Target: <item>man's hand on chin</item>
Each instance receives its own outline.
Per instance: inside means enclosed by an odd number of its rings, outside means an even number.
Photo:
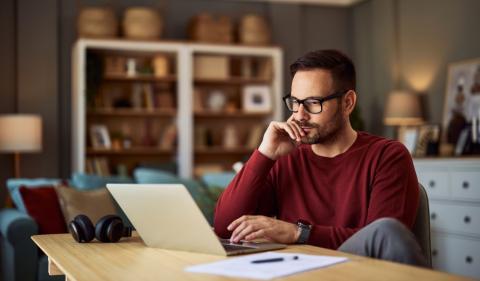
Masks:
[[[229,231],[233,231],[230,241],[237,243],[241,240],[245,240],[250,241],[256,239],[266,239],[274,242],[286,244],[292,244],[296,242],[300,234],[297,225],[292,223],[287,222],[264,216],[256,216],[244,215],[231,223],[227,228]]]

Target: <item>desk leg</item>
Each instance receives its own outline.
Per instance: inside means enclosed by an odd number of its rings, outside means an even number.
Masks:
[[[49,275],[64,275],[64,274],[50,258],[49,256],[48,259],[48,271]]]

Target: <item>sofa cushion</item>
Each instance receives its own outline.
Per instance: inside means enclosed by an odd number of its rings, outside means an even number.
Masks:
[[[185,185],[190,193],[194,199],[200,196],[200,192],[202,187],[199,183],[194,180],[180,178],[173,174],[169,172],[147,168],[138,168],[134,170],[134,177],[136,182],[142,184],[153,184],[157,183],[162,184],[177,183]]]
[[[43,234],[66,233],[66,225],[58,201],[56,192],[53,186],[48,186],[33,188],[28,188],[22,185],[19,190],[27,211],[30,216],[36,221],[39,227],[39,234]]]
[[[133,183],[133,179],[129,177],[121,176],[104,176],[94,175],[82,173],[73,173],[71,185],[76,188],[80,190],[91,190],[103,187],[106,187],[106,183]]]
[[[173,174],[165,171],[158,170],[146,168],[137,168],[134,172],[134,178],[137,183],[150,184],[165,184],[174,183],[183,184],[187,189],[201,210],[204,215],[211,224],[213,221],[213,217],[215,202],[211,199],[211,195],[205,187],[198,182],[194,180],[190,179],[180,178]]]
[[[212,172],[208,173],[204,173],[201,177],[202,182],[209,188],[226,188],[230,183],[232,181],[236,174],[233,172]]]
[[[37,178],[33,179],[21,178],[16,179],[7,179],[7,188],[9,192],[13,202],[18,210],[23,211],[21,212],[28,213],[23,202],[22,197],[20,194],[19,189],[22,185],[28,188],[34,188],[47,186],[58,185],[62,184],[63,180],[54,178]]]
[[[177,183],[179,179],[176,175],[172,173],[167,171],[150,168],[138,168],[134,170],[134,176],[135,182],[140,183],[148,184],[149,183]]]
[[[106,188],[100,188],[96,190],[88,191],[81,191],[64,186],[58,186],[56,190],[61,209],[66,223],[70,222],[73,218],[79,214],[83,214],[90,218],[94,225],[100,217],[110,214],[116,214],[116,210],[112,201],[110,194]]]

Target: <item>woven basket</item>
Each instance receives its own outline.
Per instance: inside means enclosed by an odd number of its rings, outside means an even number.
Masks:
[[[126,10],[124,14],[123,25],[123,33],[125,37],[132,39],[153,40],[158,39],[161,37],[163,29],[163,21],[161,17],[158,12],[154,9],[141,7],[133,7]]]
[[[262,17],[254,14],[248,14],[243,16],[240,22],[239,29],[239,39],[240,43],[250,45],[266,45],[270,44],[271,37],[270,30],[266,20]]]
[[[222,16],[215,18],[208,14],[204,13],[196,16],[191,19],[188,32],[191,40],[195,41],[217,43],[221,43],[228,44],[233,42],[233,25],[230,17]]]
[[[118,24],[114,11],[112,9],[105,7],[85,7],[81,9],[81,10],[77,18],[77,31],[79,37],[104,38],[109,38],[117,36]]]

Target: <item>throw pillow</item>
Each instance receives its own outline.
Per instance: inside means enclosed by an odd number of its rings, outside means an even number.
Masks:
[[[98,188],[105,187],[107,183],[133,183],[133,179],[129,177],[121,176],[102,176],[80,173],[74,173],[72,177],[72,186],[80,190],[93,190]]]
[[[87,216],[91,219],[94,225],[98,220],[100,218],[108,214],[116,214],[116,210],[113,204],[110,194],[106,188],[101,188],[91,191],[81,191],[63,186],[56,187],[58,198],[63,215],[67,224],[76,216],[79,214],[83,214]]]
[[[22,197],[18,189],[22,186],[29,188],[36,188],[41,187],[58,185],[62,184],[63,180],[59,179],[41,178],[30,179],[26,178],[17,178],[13,179],[7,179],[7,188],[9,192],[13,202],[18,210],[22,212],[27,213]]]
[[[39,234],[47,234],[64,233],[66,232],[66,228],[55,190],[53,186],[47,186],[32,188],[28,188],[24,186],[20,186],[19,191],[28,214],[35,220],[39,227]]]

